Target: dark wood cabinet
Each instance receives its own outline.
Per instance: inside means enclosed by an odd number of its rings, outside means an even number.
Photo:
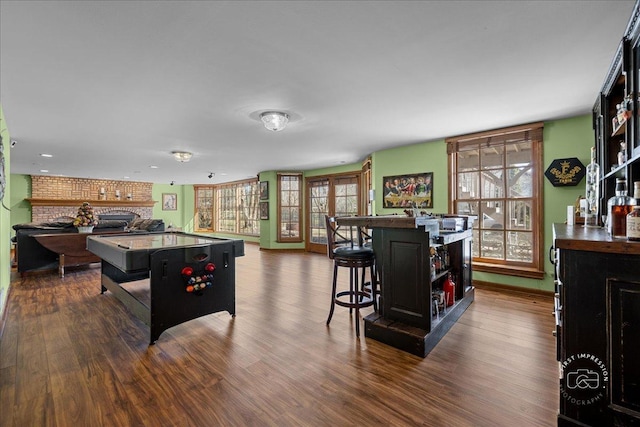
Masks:
[[[358,225],[372,229],[373,247],[376,254],[376,263],[381,282],[380,311],[365,317],[365,336],[385,343],[422,357],[426,356],[464,312],[474,299],[474,289],[472,285],[471,252],[472,231],[468,230],[452,233],[444,233],[434,239],[423,225],[417,225],[415,218],[396,216],[380,217],[345,217],[336,219],[340,225]],[[455,283],[455,304],[442,310],[436,310],[432,297],[434,291],[442,290],[449,274]],[[430,251],[432,247],[446,253],[449,261],[445,270],[433,271],[430,260]]]
[[[373,232],[374,248],[376,255],[381,254],[378,258],[381,262],[379,270],[383,284],[400,283],[404,286],[382,286],[382,311],[387,319],[399,321],[429,330],[431,325],[431,297],[430,258],[429,254],[430,242],[428,233],[418,233],[411,229],[375,228]]]
[[[611,337],[611,360],[619,362],[612,364],[612,376],[611,401],[615,408],[621,411],[632,411],[640,415],[640,281],[640,277],[635,276],[634,281],[612,279],[608,280],[608,300],[610,308],[608,319]]]
[[[556,305],[558,357],[561,369],[558,426],[640,426],[640,243],[611,238],[604,229],[555,224],[554,229],[554,242],[557,273],[556,288],[558,301]]]
[[[607,215],[607,200],[615,195],[615,178],[626,178],[629,195],[633,196],[633,182],[640,181],[640,19],[640,11],[637,2],[623,38],[619,45],[593,109],[593,127],[595,132],[596,156],[601,169],[601,188],[600,211],[602,215]],[[618,105],[623,105],[626,114],[619,116]],[[617,156],[623,151],[622,160]]]

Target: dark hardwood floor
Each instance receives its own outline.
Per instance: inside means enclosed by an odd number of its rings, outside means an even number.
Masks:
[[[438,426],[555,426],[558,401],[558,365],[555,359],[554,323],[551,298],[477,290],[475,302],[431,353],[423,359],[369,339],[357,339],[348,310],[337,307],[330,328],[325,325],[329,305],[332,264],[325,255],[260,251],[255,245],[246,245],[246,256],[237,259],[237,316],[233,318],[225,312],[202,317],[165,331],[155,345],[148,346],[149,329],[109,293],[100,295],[98,267],[71,269],[60,279],[55,271],[14,279],[8,303],[6,323],[0,346],[0,426],[340,426],[351,425]]]

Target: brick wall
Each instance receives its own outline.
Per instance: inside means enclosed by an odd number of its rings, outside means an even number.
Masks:
[[[152,183],[127,181],[108,180],[77,178],[45,176],[32,175],[32,198],[49,199],[65,199],[88,200],[99,200],[101,188],[105,190],[106,200],[116,200],[116,191],[120,192],[121,200],[126,200],[127,195],[131,194],[133,200],[148,201],[152,200]]]
[[[133,204],[129,204],[125,207],[116,205],[94,206],[94,213],[98,215],[110,213],[132,213],[141,218],[152,218],[154,208],[145,206],[135,206],[135,201],[152,201],[152,183],[124,181],[91,179],[31,175],[32,186],[31,197],[34,199],[77,200],[77,203],[73,202],[63,205],[50,206],[44,205],[32,206],[32,222],[49,222],[69,218],[75,218],[78,209],[82,202],[97,200],[118,200],[116,196],[116,189],[120,194],[120,200],[130,200],[126,197],[130,194]],[[100,195],[103,188],[105,195]]]

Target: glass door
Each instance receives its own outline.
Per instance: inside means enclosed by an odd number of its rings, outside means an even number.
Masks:
[[[349,175],[311,178],[307,180],[308,208],[309,217],[307,233],[307,250],[311,252],[326,253],[326,246],[327,238],[326,234],[325,215],[338,216],[358,215],[360,211],[359,203],[360,199],[359,173],[355,175]]]
[[[310,180],[307,184],[309,199],[308,203],[310,220],[308,222],[309,226],[307,244],[307,251],[322,253],[326,251],[327,236],[326,235],[325,215],[329,215],[329,179],[320,179],[318,180]]]

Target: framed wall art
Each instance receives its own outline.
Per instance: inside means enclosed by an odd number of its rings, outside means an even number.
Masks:
[[[163,193],[162,196],[162,210],[177,210],[177,194],[175,193]]]
[[[268,200],[269,196],[268,181],[260,181],[259,186],[260,196],[260,200]]]
[[[269,218],[269,203],[267,202],[260,202],[259,204],[260,218],[262,220],[268,220]]]
[[[387,176],[383,177],[383,208],[433,208],[433,200],[432,196],[433,182],[433,172],[426,172],[424,173],[407,175]]]

